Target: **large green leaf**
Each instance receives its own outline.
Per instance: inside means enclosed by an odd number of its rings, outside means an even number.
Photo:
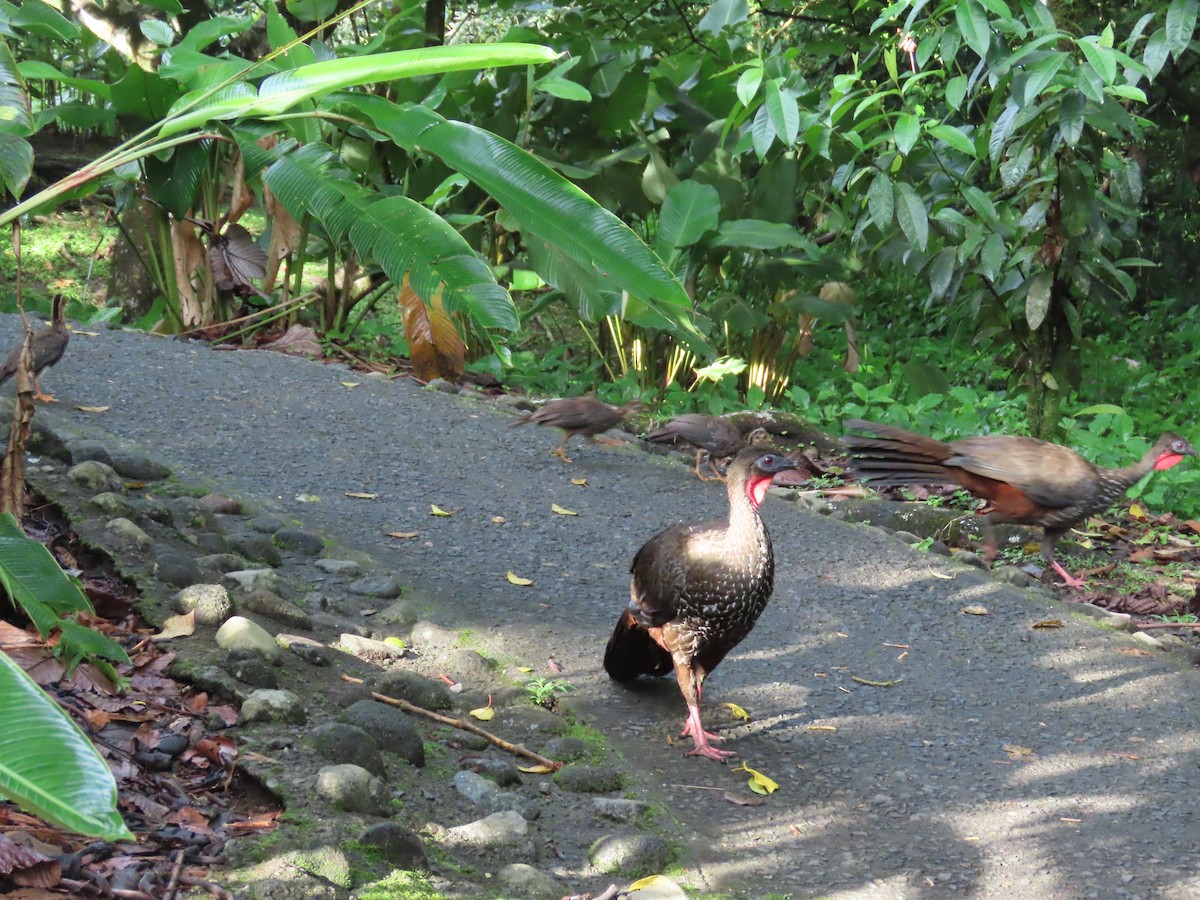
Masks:
[[[552,285],[575,306],[581,319],[590,322],[596,322],[609,315],[620,315],[622,311],[622,295],[609,284],[603,283],[592,267],[581,265],[558,248],[542,240],[535,235],[526,235],[525,240],[528,248],[530,262],[547,283]]]
[[[521,224],[522,229],[551,244],[579,264],[592,268],[597,278],[632,295],[630,308],[638,308],[642,323],[669,330],[704,353],[710,349],[694,326],[690,298],[658,257],[624,223],[581,190],[528,152],[488,131],[460,122],[448,120],[424,107],[400,108],[381,97],[354,95],[348,104],[370,118],[377,128],[410,152],[420,150],[434,155],[489,193]]]
[[[1198,0],[1172,0],[1167,12],[1165,28],[1168,46],[1173,56],[1178,60],[1189,45],[1194,31],[1197,19]]]
[[[51,700],[23,670],[4,653],[0,651],[0,794],[16,802],[21,808],[56,825],[78,833],[113,840],[133,838],[116,809],[117,791],[110,769],[75,723]]]
[[[970,48],[981,58],[986,58],[991,39],[991,30],[986,13],[976,0],[958,0],[955,9],[956,22],[960,33]]]
[[[342,89],[389,80],[509,65],[530,65],[552,61],[559,55],[556,51],[538,45],[513,43],[422,48],[323,61],[280,72],[265,79],[256,93],[244,84],[233,85],[209,97],[193,93],[180,99],[160,128],[159,137],[165,137],[198,127],[210,121],[247,116],[266,116],[280,114],[300,103]]]
[[[705,233],[716,229],[719,223],[720,197],[715,187],[689,179],[673,187],[668,193],[661,210],[657,235],[657,246],[661,254],[668,255],[672,250],[691,246],[699,241]]]

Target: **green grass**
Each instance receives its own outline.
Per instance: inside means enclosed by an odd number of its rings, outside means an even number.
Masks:
[[[446,900],[446,895],[436,890],[430,885],[428,876],[416,872],[397,870],[382,879],[365,885],[357,891],[356,896],[361,900]]]

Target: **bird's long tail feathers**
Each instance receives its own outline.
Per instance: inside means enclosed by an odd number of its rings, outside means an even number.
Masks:
[[[867,431],[874,437],[849,434],[842,439],[850,454],[850,467],[861,481],[887,485],[925,484],[956,480],[948,474],[945,462],[952,454],[949,446],[944,442],[898,428],[860,420],[850,420],[845,423],[848,430]]]
[[[527,413],[510,422],[510,427],[515,427],[527,424],[531,422],[533,417],[533,413]]]
[[[662,676],[674,670],[670,654],[655,642],[649,633],[637,623],[627,609],[621,616],[607,644],[604,659],[604,668],[612,679],[619,682],[631,681],[641,675]]]

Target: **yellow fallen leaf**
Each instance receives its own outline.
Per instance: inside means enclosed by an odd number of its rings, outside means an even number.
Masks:
[[[534,774],[552,774],[554,770],[550,767],[545,765],[535,765],[533,766],[518,766],[518,770],[525,773]]]
[[[435,504],[431,504],[431,515],[441,517],[448,517],[453,514],[442,509]]]
[[[79,335],[92,337],[93,336],[99,336],[98,332],[87,331],[81,330],[68,326],[68,328],[72,335]]]
[[[95,406],[75,405],[75,408],[79,411],[90,413],[101,413],[106,412],[111,408],[109,405],[99,406]]]
[[[732,716],[735,720],[744,721],[750,721],[751,717],[749,713],[742,707],[732,702],[721,704],[730,710]]]
[[[398,531],[386,532],[386,536],[398,539],[410,539],[418,537],[419,532],[415,531],[404,532]]]
[[[389,636],[384,639],[384,644],[395,647],[402,650],[406,649],[406,644],[403,639],[395,636]]]
[[[164,641],[179,637],[191,636],[195,630],[194,611],[190,611],[185,614],[170,616],[164,621],[162,631],[150,637],[152,641]]]
[[[483,707],[470,710],[469,715],[477,719],[484,721],[489,721],[495,716],[495,709],[492,707]]]
[[[679,890],[679,885],[668,877],[661,875],[654,875],[640,879],[632,884],[627,888],[627,892],[632,892],[655,887],[673,887]]]
[[[496,524],[506,524],[506,519],[502,516],[495,516],[490,520]]]
[[[852,681],[868,686],[877,687],[890,687],[901,683],[904,679],[902,678],[894,680],[884,681],[879,681],[871,680],[857,676],[851,676]]]
[[[587,486],[587,478],[571,478],[571,483],[578,486]]]
[[[299,494],[294,497],[298,502],[307,503],[316,503],[320,502],[320,496],[309,494]]]
[[[961,609],[960,612],[964,614],[980,616],[986,616],[990,615],[990,611],[985,606],[979,605],[970,605]]]
[[[741,769],[750,774],[751,778],[748,780],[747,785],[753,792],[766,795],[772,793],[778,789],[779,785],[766,775],[751,768],[743,761]]]
[[[1031,748],[1020,745],[1012,744],[1002,745],[1002,750],[1015,758],[1028,758],[1037,755]]]
[[[528,586],[533,584],[533,580],[516,575],[513,571],[509,570],[507,573],[507,580],[514,585],[523,586]]]
[[[552,511],[557,514],[565,516],[577,516],[579,513],[563,507],[557,504],[552,504]]]
[[[1132,503],[1129,509],[1130,516],[1136,520],[1141,521],[1145,521],[1147,518],[1147,514],[1144,508],[1140,504]]]
[[[360,382],[344,381],[339,382],[346,387],[351,388],[359,386]]]
[[[817,725],[815,724],[806,726],[806,730],[815,731],[823,731],[836,732],[837,730],[836,726],[826,725]]]
[[[1033,623],[1032,627],[1036,629],[1050,629],[1063,627],[1063,622],[1059,619],[1048,619],[1046,620],[1041,620]]]
[[[378,493],[356,492],[352,491],[343,492],[349,498],[373,500],[378,498]]]
[[[524,666],[520,666],[516,668],[520,672],[524,674],[529,674],[533,672],[533,667]]]

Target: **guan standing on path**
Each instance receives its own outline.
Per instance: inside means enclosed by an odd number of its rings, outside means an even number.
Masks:
[[[30,337],[30,344],[35,392],[34,399],[49,403],[57,402],[53,396],[41,392],[38,377],[44,369],[52,366],[61,359],[68,345],[70,335],[66,326],[63,312],[65,301],[61,293],[53,297],[51,324],[32,333]],[[23,333],[20,339],[0,365],[0,383],[5,382],[15,374],[19,364],[24,338]]]
[[[700,466],[702,459],[707,458],[708,465],[717,480],[723,479],[715,464],[716,460],[731,457],[748,445],[763,441],[768,435],[764,428],[755,429],[746,437],[729,418],[690,413],[677,416],[645,435],[644,439],[650,443],[671,444],[682,441],[696,448],[694,473],[701,482],[713,480],[703,475]]]
[[[511,423],[512,427],[530,423],[560,428],[563,432],[562,443],[551,453],[569,464],[572,460],[566,456],[566,444],[572,436],[581,435],[595,441],[596,436],[622,422],[626,417],[644,408],[644,404],[636,400],[628,401],[619,407],[611,406],[589,396],[550,400],[535,411],[519,418]]]
[[[851,468],[864,484],[887,486],[911,484],[957,484],[987,503],[981,510],[986,526],[984,561],[990,565],[998,550],[993,524],[1010,523],[1042,527],[1041,551],[1046,563],[1056,570],[1070,588],[1082,588],[1085,582],[1069,574],[1055,559],[1055,545],[1066,532],[1089,516],[1104,512],[1150,471],[1169,469],[1187,456],[1198,455],[1189,442],[1176,434],[1164,433],[1139,461],[1116,470],[1096,466],[1069,448],[1028,437],[999,435],[974,437],[945,442],[894,427],[861,420],[847,420],[846,431],[867,432],[871,437],[849,434],[843,440],[851,455]]]
[[[709,741],[721,739],[703,729],[699,707],[704,678],[749,634],[771,597],[774,579],[774,559],[770,537],[758,511],[775,474],[796,467],[786,458],[752,446],[740,452],[729,467],[727,487],[730,508],[728,518],[673,526],[654,535],[637,553],[632,563],[631,602],[620,618],[605,650],[604,667],[612,679],[623,683],[642,675],[663,676],[673,669],[689,711],[681,736],[691,736],[695,747],[685,755],[702,756],[721,761],[737,754],[712,747]]]

